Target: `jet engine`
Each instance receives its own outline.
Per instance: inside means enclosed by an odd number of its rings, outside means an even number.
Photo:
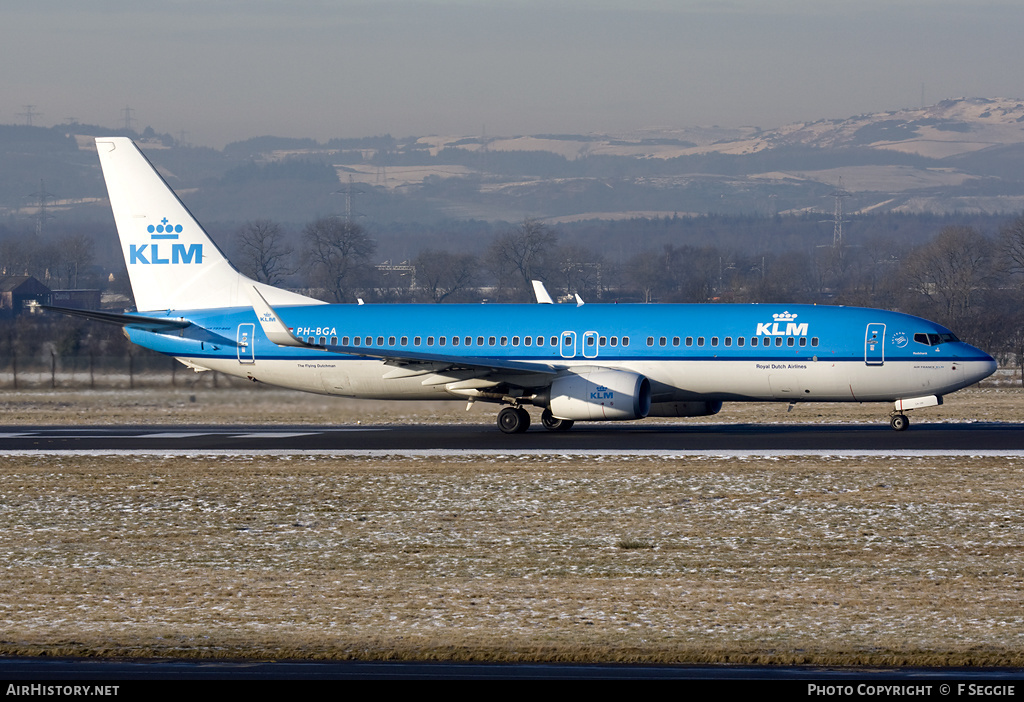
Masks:
[[[581,370],[556,378],[550,387],[547,405],[554,417],[558,419],[586,421],[639,419],[647,416],[651,406],[651,383],[646,377],[632,372],[607,369]]]

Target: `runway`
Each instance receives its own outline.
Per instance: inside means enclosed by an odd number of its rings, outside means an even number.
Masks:
[[[504,435],[492,425],[260,426],[226,426],[192,425],[90,427],[43,426],[8,426],[0,429],[0,452],[111,451],[219,451],[242,452],[287,451],[403,453],[427,451],[456,452],[602,453],[607,452],[736,452],[785,454],[835,452],[851,454],[886,453],[1024,452],[1024,423],[924,423],[897,433],[884,424],[823,424],[621,425],[579,426],[568,432],[549,432],[539,428],[520,435]]]

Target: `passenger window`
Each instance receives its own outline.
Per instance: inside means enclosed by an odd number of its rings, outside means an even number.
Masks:
[[[415,336],[413,340],[414,346],[420,346],[422,341],[421,337],[419,336]]]
[[[586,345],[589,347],[593,347],[595,342],[595,340],[593,336],[587,336],[585,337],[586,341]]]
[[[332,346],[336,346],[338,342],[338,341],[337,337],[333,336],[331,338],[331,344]]]
[[[763,337],[763,340],[762,345],[766,347],[770,345],[771,341],[770,337]]]
[[[536,345],[539,346],[543,346],[544,344],[544,339],[542,336],[538,336],[537,338],[536,336]]]
[[[711,346],[713,347],[717,347],[719,343],[719,337],[712,337],[711,342]]]
[[[452,341],[452,345],[454,346],[458,346],[460,341],[459,337],[455,336],[453,336]]]
[[[667,341],[666,337],[660,337],[659,341],[659,345],[663,347],[666,346]]]
[[[818,337],[813,337],[811,343],[812,347],[816,347],[819,345],[819,341]]]
[[[512,346],[517,347],[519,346],[520,339],[518,336],[514,336],[513,338],[512,336]]]
[[[377,346],[379,347],[383,347],[384,345],[384,337],[382,336],[378,336],[377,339]]]
[[[673,337],[672,341],[672,345],[676,347],[680,346],[680,337]]]
[[[647,337],[647,346],[651,347],[654,343],[654,337]]]
[[[446,344],[446,338],[447,337],[443,336],[438,338],[439,347],[440,346],[445,346]]]
[[[349,336],[348,338],[347,336],[342,338],[342,345],[347,346],[349,345]]]
[[[472,337],[468,336],[467,335],[464,339],[464,345],[467,346],[471,346],[472,344]]]
[[[705,338],[701,336],[697,338],[697,346],[702,348],[705,344]]]
[[[322,346],[326,345],[326,337],[323,337],[323,336],[319,338],[319,344]]]
[[[504,336],[502,336],[500,340],[500,345],[505,347],[508,343],[508,337]]]
[[[426,345],[429,346],[433,346],[434,344],[434,337],[430,336],[428,336],[426,341]]]
[[[365,338],[364,345],[367,346],[371,346],[373,345],[373,341],[372,337],[368,336],[366,337]]]
[[[737,340],[737,346],[739,347],[743,347],[745,343],[745,337],[738,337]]]
[[[496,337],[492,336],[491,335],[488,339],[488,345],[493,347],[496,343]]]
[[[799,342],[799,346],[804,348],[807,344],[807,338],[805,337],[801,337]]]
[[[624,336],[622,339],[622,346],[627,347],[629,346],[630,340],[628,336]]]
[[[388,340],[388,345],[391,346],[395,346],[396,344],[396,337],[392,336],[390,336]]]
[[[551,337],[550,338],[550,345],[553,347],[557,347],[558,345],[557,337],[553,336]]]
[[[603,347],[607,345],[607,337],[599,337],[599,346]]]
[[[787,339],[787,346],[792,347],[795,345],[795,340],[792,336]]]
[[[731,347],[732,343],[732,338],[730,337],[726,337],[725,340],[724,345],[727,347]]]
[[[482,336],[478,336],[477,339],[477,346],[484,346],[484,337]]]
[[[408,344],[408,338],[407,336],[403,336],[402,338],[401,336],[401,346],[407,346]]]
[[[782,341],[783,341],[781,337],[776,337],[775,340],[775,346],[777,347],[781,347],[782,345]]]
[[[689,336],[685,338],[685,344],[688,348],[689,347],[693,345],[693,337]]]
[[[354,337],[353,340],[353,346],[357,346],[356,347],[360,346],[361,338],[359,337]]]
[[[525,346],[531,346],[532,344],[532,337],[526,336],[528,337],[524,337],[523,341]]]

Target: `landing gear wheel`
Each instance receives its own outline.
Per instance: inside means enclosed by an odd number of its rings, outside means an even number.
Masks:
[[[897,431],[905,431],[909,426],[909,419],[906,415],[900,414],[892,416],[890,423],[893,429]]]
[[[559,419],[553,416],[550,409],[545,409],[542,413],[541,418],[541,422],[545,429],[552,431],[568,431],[574,424],[574,420],[569,420]]]
[[[508,434],[523,433],[529,428],[531,419],[529,414],[525,409],[514,407],[505,407],[499,413],[497,419],[498,426],[501,431]]]

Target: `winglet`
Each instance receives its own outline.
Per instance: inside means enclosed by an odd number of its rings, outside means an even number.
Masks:
[[[255,286],[251,286],[247,289],[254,310],[264,332],[268,339],[279,346],[302,347],[309,347],[307,343],[295,336],[281,320],[279,316]]]
[[[551,298],[542,281],[536,280],[531,280],[537,302],[538,304],[553,304],[553,299]]]

